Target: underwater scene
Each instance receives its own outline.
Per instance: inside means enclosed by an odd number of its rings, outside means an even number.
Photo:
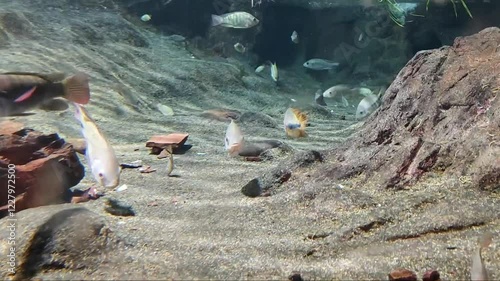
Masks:
[[[0,0],[0,268],[2,280],[426,280],[500,280],[500,96],[500,0],[31,0]]]

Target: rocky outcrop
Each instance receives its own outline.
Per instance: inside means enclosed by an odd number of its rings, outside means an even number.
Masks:
[[[29,208],[58,203],[67,201],[67,192],[69,188],[79,183],[84,175],[84,169],[75,153],[74,149],[56,134],[47,135],[27,128],[19,129],[22,125],[3,123],[0,129],[0,202],[1,217],[5,216],[10,209],[17,212]],[[15,206],[8,200],[15,198]]]
[[[0,232],[1,242],[0,241],[1,254],[7,257],[11,248],[15,247],[15,257],[16,263],[11,265],[6,262],[0,265],[4,279],[8,273],[15,280],[21,280],[30,279],[40,271],[63,270],[95,270],[107,257],[106,251],[112,246],[113,236],[104,219],[95,213],[85,208],[72,205],[62,205],[58,206],[46,206],[21,212],[16,215],[16,220],[2,220],[0,224],[2,228]],[[16,235],[12,238],[11,230],[14,229]],[[15,244],[8,243],[15,240]]]
[[[443,174],[459,177],[464,181],[469,181],[479,188],[486,189],[498,188],[500,183],[500,98],[497,97],[500,91],[500,28],[488,28],[473,36],[457,38],[452,46],[418,53],[401,71],[395,80],[385,93],[381,107],[367,119],[363,127],[343,148],[330,153],[329,158],[337,160],[327,167],[316,171],[316,177],[341,179],[363,174],[366,181],[374,181],[385,187],[403,188],[429,174]]]

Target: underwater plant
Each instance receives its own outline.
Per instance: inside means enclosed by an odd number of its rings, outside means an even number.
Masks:
[[[404,27],[406,20],[405,12],[396,1],[397,0],[380,0],[380,2],[384,2],[389,12],[389,15],[392,21],[396,23],[399,27]]]
[[[379,0],[379,2],[383,2],[386,6],[390,16],[391,20],[399,26],[404,27],[406,21],[405,12],[400,6],[398,2],[395,0]],[[460,1],[470,18],[474,18],[473,17],[467,5],[464,0],[460,0]],[[450,0],[453,6],[455,17],[458,17],[457,9],[456,5],[455,0]],[[429,5],[431,1],[432,0],[427,0],[426,5],[426,11],[428,11]]]
[[[470,18],[474,18],[473,17],[468,7],[465,2],[465,0],[460,0],[461,3],[464,8],[468,14]],[[454,0],[450,0],[453,6],[454,12],[456,17],[458,16],[457,11],[456,5]],[[427,0],[426,7],[426,11],[428,11],[428,7],[429,7],[430,0]]]

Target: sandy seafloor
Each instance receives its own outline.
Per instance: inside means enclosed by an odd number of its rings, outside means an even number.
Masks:
[[[131,169],[122,170],[121,183],[129,187],[123,192],[107,192],[107,196],[131,204],[136,212],[134,217],[118,217],[105,213],[103,199],[80,204],[105,217],[110,229],[125,242],[111,253],[99,267],[72,271],[62,270],[43,272],[37,276],[45,279],[284,279],[293,271],[301,271],[306,279],[385,279],[392,268],[403,267],[417,271],[419,276],[427,269],[437,268],[445,279],[463,279],[467,277],[471,252],[475,247],[476,237],[485,229],[499,233],[498,197],[479,197],[477,191],[469,190],[457,198],[452,197],[459,185],[438,179],[405,195],[357,185],[353,182],[343,182],[344,189],[338,189],[338,182],[294,182],[294,175],[282,192],[270,197],[246,198],[239,190],[250,180],[278,164],[281,159],[263,162],[249,162],[227,156],[223,141],[228,122],[215,121],[199,115],[202,111],[221,107],[246,112],[260,112],[270,115],[277,126],[265,127],[260,122],[239,124],[247,140],[280,139],[299,150],[332,148],[361,124],[354,122],[354,108],[333,107],[334,115],[320,114],[309,107],[318,85],[300,70],[280,70],[281,87],[270,80],[268,68],[262,75],[256,75],[251,67],[232,59],[224,60],[192,55],[183,45],[168,40],[136,19],[125,19],[111,7],[94,3],[68,4],[64,1],[18,1],[0,5],[0,71],[65,72],[86,71],[91,77],[92,100],[87,108],[115,149],[121,163],[138,160],[159,170],[148,175]],[[79,127],[71,108],[63,112],[34,111],[34,115],[10,118],[45,133],[57,132],[63,138],[80,138]],[[189,132],[188,143],[194,146],[184,155],[175,155],[174,177],[165,176],[166,162],[150,155],[145,143],[151,135]],[[283,114],[294,98],[298,107],[309,108],[311,126],[307,129],[309,137],[297,140],[287,139],[282,128]],[[395,217],[408,216],[399,224],[386,224],[373,232],[356,234],[356,239],[343,243],[339,237],[347,230],[369,222],[384,211],[390,213],[394,210]],[[436,218],[438,225],[466,224],[460,233],[441,231],[412,239],[383,239],[414,227],[427,227],[421,222]],[[500,267],[497,241],[485,254],[489,269],[498,277]],[[412,215],[412,210],[433,202],[445,210],[457,210],[452,214],[425,209],[421,218]],[[152,105],[136,111],[117,89]],[[85,189],[95,183],[82,156],[87,176],[74,188]],[[175,116],[165,116],[153,107],[159,102],[174,109]],[[301,199],[307,190],[313,190],[317,197],[311,204]],[[331,232],[325,239],[306,239],[309,234]],[[484,221],[484,229],[471,228],[475,220]],[[450,201],[436,203],[434,198],[446,198]],[[475,204],[468,203],[469,197],[478,197]],[[452,190],[442,190],[443,184],[453,186]],[[446,246],[456,246],[457,250],[447,250]],[[363,97],[353,97],[352,104]],[[347,120],[340,120],[339,115],[345,115]]]

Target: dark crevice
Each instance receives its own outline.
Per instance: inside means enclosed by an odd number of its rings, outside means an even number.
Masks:
[[[446,227],[448,228],[436,229],[429,230],[418,234],[404,235],[400,235],[392,236],[386,239],[388,241],[392,241],[410,239],[416,238],[429,234],[436,234],[452,232],[456,231],[460,231],[472,228],[473,227],[482,226],[486,224],[486,222],[476,222],[478,223],[474,223],[467,225],[457,225]]]

